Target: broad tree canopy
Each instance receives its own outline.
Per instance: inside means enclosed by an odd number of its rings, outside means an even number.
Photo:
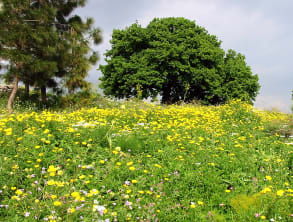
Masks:
[[[193,21],[183,18],[156,18],[150,22],[148,26],[144,28],[136,23],[122,30],[114,30],[111,42],[111,49],[105,53],[107,64],[99,66],[103,76],[101,79],[101,86],[105,94],[113,96],[117,98],[128,98],[137,96],[138,92],[138,88],[142,90],[142,98],[155,97],[159,94],[162,98],[162,103],[174,103],[180,101],[189,102],[193,100],[200,100],[205,103],[210,104],[219,104],[233,98],[239,98],[244,100],[253,101],[255,98],[259,89],[258,79],[257,75],[253,75],[249,66],[246,64],[244,56],[230,49],[227,53],[221,48],[221,43],[216,36],[209,34],[204,28],[199,26]]]

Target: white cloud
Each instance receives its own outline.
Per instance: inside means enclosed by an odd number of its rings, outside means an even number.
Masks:
[[[259,95],[254,105],[256,107],[260,109],[267,110],[272,110],[279,111],[287,113],[291,113],[290,107],[292,104],[291,102],[287,103],[282,100],[280,100],[279,96],[273,96],[261,95],[260,97]]]

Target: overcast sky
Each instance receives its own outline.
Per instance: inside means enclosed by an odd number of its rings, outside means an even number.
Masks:
[[[291,92],[293,88],[293,58],[292,54],[293,50],[293,0],[221,0],[89,0],[86,6],[75,11],[75,13],[80,15],[85,18],[90,17],[95,18],[95,26],[101,28],[103,32],[103,43],[96,47],[101,56],[99,63],[90,72],[89,80],[97,85],[101,73],[96,70],[98,66],[104,62],[104,56],[105,50],[110,48],[109,42],[113,29],[123,29],[138,21],[144,28],[153,18],[172,17],[184,17],[194,21],[199,25],[207,29],[209,33],[217,36],[222,42],[222,46],[225,50],[232,49],[245,55],[247,64],[252,68],[253,73],[258,74],[260,80],[261,88],[260,93],[255,102],[256,107],[268,109],[275,107],[284,112],[289,112],[291,104]]]

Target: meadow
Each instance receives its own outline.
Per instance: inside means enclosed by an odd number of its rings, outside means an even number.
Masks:
[[[251,105],[238,101],[234,101],[226,105],[218,106],[202,106],[182,105],[162,106],[151,104],[124,104],[111,108],[83,108],[78,110],[50,111],[35,112],[31,111],[18,112],[9,115],[2,111],[0,118],[0,221],[86,221],[257,221],[293,221],[293,136],[281,130],[292,120],[292,116],[274,112],[267,112],[254,109]]]

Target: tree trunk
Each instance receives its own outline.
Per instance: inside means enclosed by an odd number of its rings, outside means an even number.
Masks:
[[[30,91],[29,86],[29,82],[25,82],[25,93],[28,98],[29,94],[29,89]]]
[[[42,86],[41,89],[41,95],[42,103],[45,104],[47,100],[46,91],[46,86]]]
[[[171,93],[171,86],[172,85],[168,84],[167,85],[163,87],[163,91],[162,100],[161,99],[162,104],[164,104],[168,105],[172,104]]]
[[[16,94],[18,89],[18,85],[19,79],[17,75],[16,75],[14,79],[14,84],[13,89],[9,97],[7,104],[7,109],[9,113],[12,113],[13,111],[13,105]]]

